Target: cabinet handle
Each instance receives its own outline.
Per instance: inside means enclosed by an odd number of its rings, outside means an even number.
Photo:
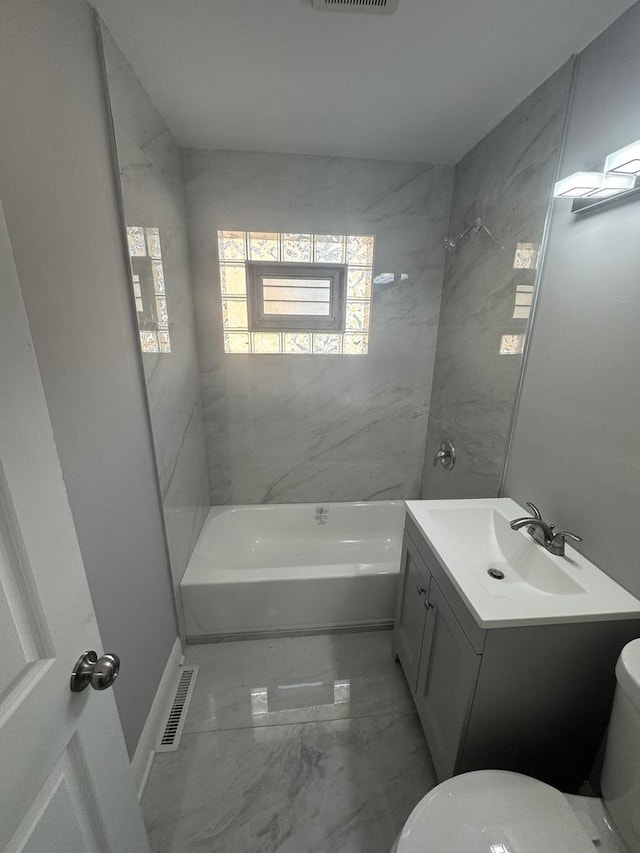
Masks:
[[[417,594],[420,596],[424,595],[426,593],[426,589],[420,585],[418,585],[417,588]]]

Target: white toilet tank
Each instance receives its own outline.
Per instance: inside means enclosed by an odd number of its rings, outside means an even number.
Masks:
[[[602,775],[602,787],[603,801],[617,829],[632,853],[640,853],[640,638],[624,646],[616,667],[617,684],[610,723]]]

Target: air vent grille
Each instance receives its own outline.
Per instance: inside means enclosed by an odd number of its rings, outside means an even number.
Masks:
[[[332,11],[357,12],[361,12],[375,14],[391,14],[397,10],[399,0],[312,0],[313,5],[316,9]]]
[[[198,671],[198,666],[188,666],[180,668],[178,676],[173,700],[167,714],[165,722],[155,748],[155,752],[167,752],[174,751],[178,748],[187,713]]]

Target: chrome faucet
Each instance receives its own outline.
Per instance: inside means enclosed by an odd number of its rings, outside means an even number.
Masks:
[[[580,542],[582,538],[572,533],[565,531],[554,532],[555,526],[545,521],[539,509],[531,502],[527,502],[527,506],[532,510],[533,516],[513,519],[509,524],[514,531],[526,526],[529,534],[535,541],[551,553],[557,556],[565,556],[565,540]]]

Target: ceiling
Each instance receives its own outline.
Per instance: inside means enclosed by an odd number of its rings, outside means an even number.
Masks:
[[[391,16],[316,11],[309,0],[92,0],[148,92],[182,146],[454,163],[571,55],[581,50],[633,3],[629,0],[399,0],[399,10]]]

